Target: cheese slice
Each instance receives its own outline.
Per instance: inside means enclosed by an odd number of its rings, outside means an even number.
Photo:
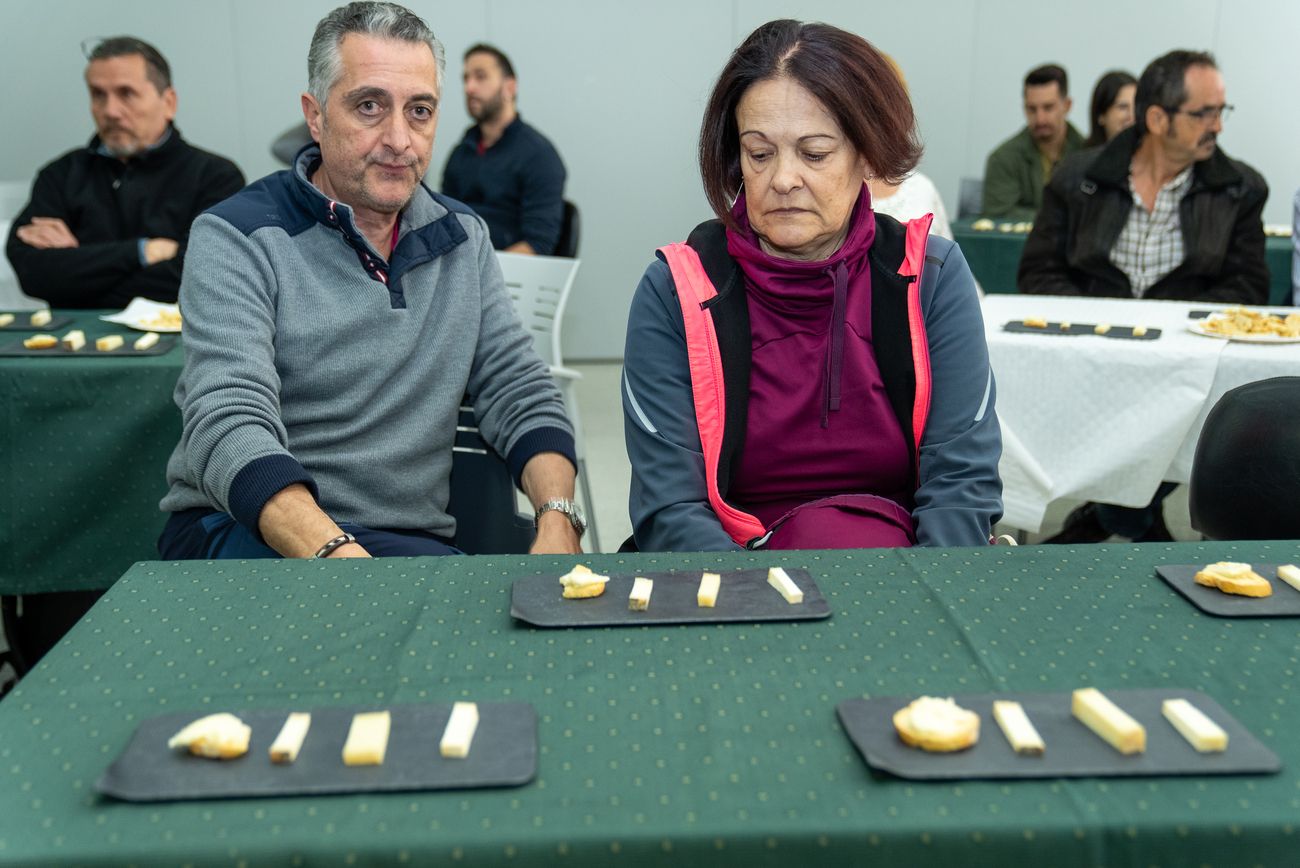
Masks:
[[[1072,714],[1100,737],[1109,743],[1122,754],[1129,755],[1145,751],[1146,734],[1145,728],[1111,701],[1095,688],[1074,690],[1072,700]]]
[[[1162,714],[1197,751],[1202,753],[1226,751],[1229,735],[1202,712],[1184,698],[1165,700],[1162,704]]]
[[[636,577],[629,597],[628,610],[643,611],[648,608],[653,587],[653,580],[643,577]]]
[[[149,332],[136,340],[133,345],[135,350],[146,350],[156,345],[160,339],[158,333],[153,332]]]
[[[1277,567],[1277,577],[1295,589],[1300,591],[1300,569],[1296,565],[1288,564]]]
[[[310,727],[312,716],[308,713],[293,712],[289,715],[269,749],[269,756],[272,763],[294,763]]]
[[[223,712],[205,716],[194,721],[183,728],[166,743],[169,748],[185,747],[192,754],[208,758],[229,759],[241,756],[247,752],[251,731],[250,727],[233,714]]]
[[[440,752],[443,757],[454,758],[464,758],[468,756],[479,720],[479,712],[475,702],[455,702],[451,714],[440,741]]]
[[[1111,325],[1107,323],[1099,323],[1094,328],[1094,332],[1099,335],[1103,335],[1109,332],[1111,328]]]
[[[39,327],[49,324],[52,320],[52,312],[48,309],[42,309],[32,313],[30,317],[30,324]]]
[[[371,765],[383,765],[391,724],[391,716],[389,710],[379,712],[361,713],[354,715],[342,754],[343,763],[348,766]]]
[[[568,573],[560,577],[559,581],[563,588],[562,597],[572,599],[590,598],[602,595],[609,577],[593,573],[587,566],[578,564]]]
[[[1005,737],[1017,754],[1032,756],[1042,756],[1045,751],[1045,745],[1040,735],[1029,719],[1020,703],[1013,701],[994,701],[993,706],[993,714]]]
[[[118,349],[123,346],[124,340],[121,335],[114,334],[98,338],[95,342],[96,351],[106,352],[110,352]]]
[[[0,315],[0,327],[6,327],[13,323],[15,318],[13,313],[4,313]]]
[[[720,574],[704,572],[697,593],[697,606],[702,607],[715,607],[717,598],[720,588]]]
[[[61,340],[61,344],[63,348],[71,351],[78,351],[84,347],[86,342],[84,331],[76,329],[65,334]]]
[[[50,349],[57,346],[59,342],[58,338],[53,335],[45,334],[35,334],[23,340],[23,346],[28,349]]]
[[[1147,327],[1140,325],[1132,327],[1132,335],[1135,337],[1140,337],[1145,336],[1147,332]]]
[[[803,602],[803,593],[789,576],[783,568],[777,567],[769,569],[768,584],[780,592],[789,604],[799,604]]]

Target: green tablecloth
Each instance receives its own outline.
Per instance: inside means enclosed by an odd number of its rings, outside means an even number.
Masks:
[[[1300,858],[1300,619],[1224,620],[1201,615],[1152,575],[1155,564],[1218,560],[1296,561],[1300,542],[1045,547],[773,554],[595,555],[587,561],[600,571],[642,571],[782,564],[810,569],[835,610],[829,621],[780,624],[542,631],[516,625],[508,615],[512,579],[566,570],[571,559],[529,557],[137,564],[0,707],[0,864],[364,865],[368,864],[711,865],[1211,866],[1295,866]],[[159,713],[461,700],[531,702],[539,713],[539,775],[520,789],[132,805],[99,798],[92,786],[141,720]],[[1180,687],[1206,691],[1282,758],[1285,770],[1273,776],[915,783],[869,773],[837,724],[833,706],[847,697],[1067,689],[1082,687]]]
[[[180,344],[160,356],[67,358],[0,357],[0,565],[0,595],[107,587],[136,560],[158,557],[155,542],[164,520],[157,503],[165,492],[165,463],[180,436],[180,415],[171,396],[184,360]],[[129,329],[98,320],[101,311],[63,311],[74,316],[76,322],[57,331],[83,328],[89,341],[108,333],[132,334]],[[31,333],[7,335],[5,341]]]
[[[986,293],[1013,293],[1017,291],[1017,273],[1026,235],[1021,233],[1006,233],[995,230],[978,232],[971,228],[974,217],[953,222],[953,233],[971,267],[974,274]],[[1291,238],[1266,237],[1266,260],[1270,275],[1269,303],[1273,305],[1292,305],[1292,263],[1293,247]]]

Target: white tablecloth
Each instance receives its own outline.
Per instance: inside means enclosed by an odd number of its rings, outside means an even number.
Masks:
[[[1126,506],[1146,505],[1162,480],[1187,482],[1199,432],[1210,409],[1225,392],[1244,383],[1276,376],[1300,375],[1300,344],[1252,344],[1205,337],[1188,331],[1188,312],[1216,307],[1202,303],[989,294],[982,301],[991,361],[997,384],[997,410],[1003,433],[1004,522],[1033,532],[1040,529],[1047,506],[1057,499],[1094,500]],[[1160,338],[1151,342],[1088,335],[1022,334],[1003,331],[1004,323],[1034,315],[1053,321],[1142,325],[1163,330]]]

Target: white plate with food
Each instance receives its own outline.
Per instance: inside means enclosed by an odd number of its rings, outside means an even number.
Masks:
[[[182,318],[178,305],[161,303],[136,296],[126,308],[118,313],[102,316],[100,320],[124,325],[137,330],[170,333],[180,333],[182,326]]]
[[[1300,343],[1300,313],[1293,313],[1284,317],[1264,311],[1242,308],[1232,308],[1214,314],[1188,325],[1188,331],[1210,337],[1235,341],[1261,343]]]

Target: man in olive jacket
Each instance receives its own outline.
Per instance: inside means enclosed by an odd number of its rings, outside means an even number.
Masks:
[[[1138,83],[1136,124],[1103,147],[1068,157],[1051,179],[1019,265],[1018,288],[1025,293],[1190,300],[1220,303],[1267,304],[1269,282],[1261,217],[1269,189],[1263,178],[1245,163],[1229,158],[1216,144],[1230,106],[1225,103],[1223,79],[1209,53],[1175,51],[1151,63]]]
[[[1073,103],[1068,94],[1068,75],[1060,65],[1049,64],[1030,71],[1024,80],[1023,104],[1026,126],[991,152],[986,162],[981,213],[987,217],[1018,221],[1031,221],[1042,202],[1044,186],[1064,157],[1079,150],[1083,144],[1083,137],[1066,119]]]
[[[1066,160],[1052,178],[1020,261],[1018,288],[1024,293],[1186,300],[1219,303],[1266,304],[1269,281],[1261,216],[1268,190],[1263,178],[1248,166],[1227,156],[1217,146],[1217,136],[1231,107],[1226,103],[1223,79],[1211,54],[1177,50],[1151,62],[1137,83],[1137,123],[1100,149],[1085,151]],[[1162,501],[1176,486],[1164,481],[1146,507],[1133,509],[1089,502],[1070,514],[1061,532],[1045,541],[1051,543],[1098,542],[1117,534],[1138,541],[1171,540],[1162,516]]]

